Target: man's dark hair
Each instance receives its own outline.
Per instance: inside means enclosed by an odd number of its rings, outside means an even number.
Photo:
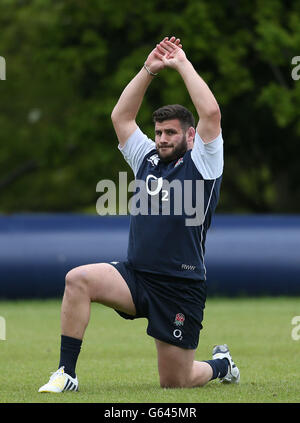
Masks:
[[[162,122],[167,120],[178,119],[180,123],[183,130],[187,130],[190,126],[195,128],[195,120],[193,114],[187,109],[183,106],[178,104],[168,105],[159,108],[152,114],[154,123],[157,122]]]

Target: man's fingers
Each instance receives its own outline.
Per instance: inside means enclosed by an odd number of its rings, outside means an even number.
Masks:
[[[161,42],[168,41],[169,39],[169,37],[165,37]]]
[[[176,44],[172,42],[168,41],[170,40],[164,40],[166,41],[162,41],[160,44],[163,48],[169,52],[175,51],[176,49],[181,48],[182,48],[182,46],[181,44]],[[180,43],[180,40],[178,40],[179,42]]]
[[[173,36],[169,39],[169,37],[164,37],[162,41],[162,42],[164,41],[168,41],[177,45],[180,43],[180,38],[175,38],[177,37]]]
[[[169,37],[165,37],[160,43],[156,45],[156,57],[162,60],[163,57],[168,58],[166,59],[174,58],[174,55],[178,49],[182,49],[182,44],[180,43],[180,39],[175,37],[176,36],[172,36],[169,40]]]
[[[154,56],[160,60],[163,60],[163,57],[165,57],[156,50],[154,53]]]
[[[175,38],[177,37],[173,36],[170,39],[170,41],[168,37],[164,37],[166,38],[162,41],[168,41],[178,46],[180,43],[180,38]]]
[[[158,51],[159,52],[164,55],[168,52],[162,45],[162,41],[160,44],[157,44],[156,48]]]
[[[177,45],[177,44],[174,43],[169,41],[170,40],[165,40],[164,43],[165,45],[172,49],[176,49]]]
[[[167,41],[164,41],[160,43],[161,48],[162,48],[167,52],[172,52],[176,47],[177,49],[177,46],[171,42]]]

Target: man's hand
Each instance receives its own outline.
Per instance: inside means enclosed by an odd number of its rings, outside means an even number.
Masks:
[[[175,37],[170,37],[172,38],[165,37],[161,42],[161,43],[156,46],[149,55],[145,63],[148,68],[149,68],[151,72],[156,73],[157,73],[162,70],[166,65],[167,67],[167,63],[166,63],[169,52],[166,48],[162,47],[166,45],[170,50],[170,47],[164,43],[169,43],[177,49],[180,50],[182,49],[182,45],[180,43],[180,39],[179,39]]]
[[[169,67],[175,69],[182,77],[199,117],[199,121],[197,126],[197,130],[204,143],[214,140],[220,134],[220,126],[221,116],[218,104],[214,96],[208,86],[196,71],[191,63],[187,58],[183,50],[173,40],[163,39],[156,47],[157,51],[156,55],[163,63],[165,67]]]
[[[169,40],[166,38],[159,43],[156,47],[156,54],[155,52],[156,57],[160,59],[163,63],[164,67],[169,67],[173,68],[177,70],[181,63],[183,63],[187,61],[186,55],[182,49],[182,45],[174,41],[175,37],[173,37]]]
[[[118,138],[120,146],[124,146],[127,140],[134,132],[137,128],[136,117],[140,108],[147,89],[152,80],[143,68],[141,68],[137,75],[130,81],[123,91],[119,99],[112,112],[111,116],[112,122]],[[145,63],[149,70],[153,73],[157,73],[165,67],[165,62],[161,59],[168,54],[167,50],[162,54],[156,46],[149,55]],[[170,38],[166,37],[162,42],[171,42],[172,46],[176,46],[176,48],[181,49],[180,39],[173,37]]]

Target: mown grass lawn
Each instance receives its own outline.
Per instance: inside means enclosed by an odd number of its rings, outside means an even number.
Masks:
[[[132,321],[124,321],[113,310],[93,303],[90,323],[86,332],[77,367],[77,373],[79,381],[79,392],[68,392],[61,394],[38,394],[38,388],[49,380],[50,372],[57,370],[59,357],[60,339],[60,300],[12,301],[0,301],[0,315],[6,319],[6,340],[0,341],[1,376],[5,376],[5,383],[1,383],[0,396],[0,403],[264,403],[298,403],[300,399],[300,373],[299,368],[300,342],[292,339],[292,318],[300,314],[300,298],[279,298],[212,298],[207,301],[202,331],[196,358],[200,360],[210,359],[213,344],[228,343],[233,357],[241,372],[241,381],[239,385],[224,385],[214,380],[202,388],[186,389],[163,389],[159,387],[155,347],[153,339],[145,333],[147,321],[143,319]]]

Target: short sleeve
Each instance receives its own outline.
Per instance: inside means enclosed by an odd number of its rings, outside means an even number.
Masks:
[[[139,169],[145,156],[152,150],[156,149],[155,144],[152,140],[147,137],[138,127],[134,132],[128,139],[123,147],[118,145],[119,150],[121,151],[125,159],[133,171],[135,176],[136,176]]]
[[[222,175],[224,162],[223,155],[223,142],[222,131],[215,139],[208,143],[204,143],[197,131],[196,132],[193,149],[192,148],[191,157],[197,169],[202,176],[206,180],[211,180],[216,179]]]

